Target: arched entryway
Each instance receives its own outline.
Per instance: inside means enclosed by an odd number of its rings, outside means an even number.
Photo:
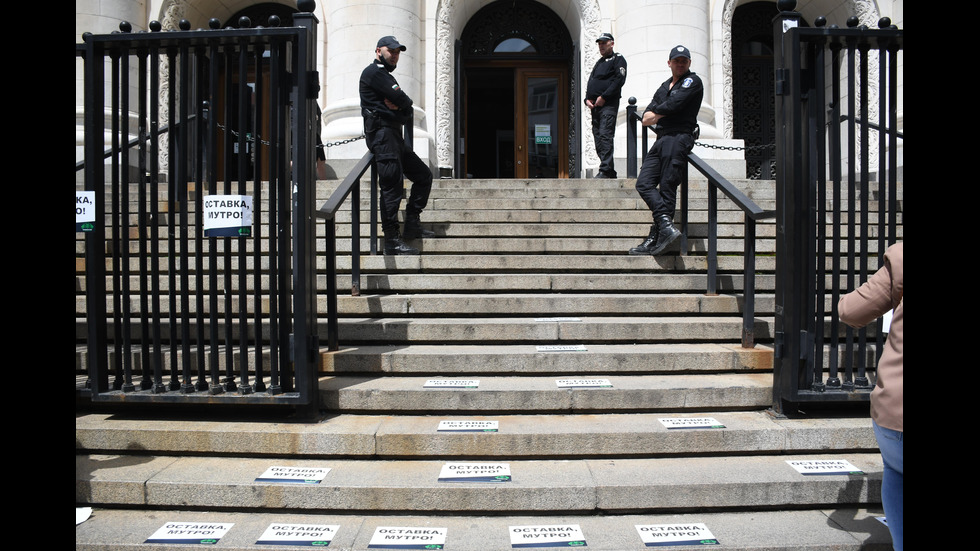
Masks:
[[[524,0],[502,0],[487,5],[474,15],[463,30],[459,52],[462,69],[457,90],[462,90],[462,166],[467,177],[479,178],[568,177],[570,160],[569,121],[573,48],[569,32],[557,14],[540,3]]]

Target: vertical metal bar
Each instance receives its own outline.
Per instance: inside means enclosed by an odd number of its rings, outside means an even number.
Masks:
[[[263,290],[262,285],[262,187],[263,183],[262,162],[263,141],[268,138],[263,133],[263,108],[265,100],[263,92],[263,69],[264,45],[260,43],[254,46],[255,95],[253,113],[253,155],[254,161],[253,176],[254,198],[254,233],[252,238],[253,248],[253,322],[255,339],[254,348],[254,391],[263,393],[266,388],[263,371],[264,353],[264,333],[261,307]]]
[[[841,128],[841,69],[840,56],[842,45],[835,39],[830,45],[831,57],[830,65],[831,75],[831,93],[829,114],[830,120],[828,141],[832,200],[831,247],[831,328],[830,333],[831,337],[830,354],[826,387],[833,388],[840,388],[839,365],[841,354],[841,340],[838,310],[838,302],[841,292],[841,243],[843,238],[841,218],[842,210],[842,189],[843,182],[841,166],[842,161]]]
[[[681,168],[681,181],[679,185],[681,214],[681,234],[679,248],[679,252],[680,256],[686,256],[688,249],[688,235],[689,229],[688,224],[689,202],[688,169],[689,165],[685,160]],[[712,187],[709,183],[709,187]]]
[[[249,131],[253,133],[258,129],[249,129],[250,96],[248,83],[249,65],[247,39],[241,38],[238,44],[238,112],[237,116],[238,138],[238,195],[247,195],[248,164],[249,154],[255,152]],[[247,285],[247,237],[240,235],[236,240],[237,244],[238,276],[238,321],[239,325],[238,336],[238,345],[239,357],[238,361],[240,385],[238,390],[243,396],[252,393],[248,370],[249,360],[248,343],[250,330],[248,322]]]
[[[160,283],[160,262],[159,231],[160,223],[159,200],[159,139],[155,129],[160,128],[159,115],[159,89],[160,73],[159,50],[151,46],[150,55],[151,59],[150,66],[152,72],[150,80],[150,152],[150,250],[151,312],[153,341],[153,365],[154,371],[153,384],[153,393],[165,393],[167,389],[163,381],[163,367]]]
[[[234,359],[232,260],[232,238],[222,238],[219,240],[221,247],[223,264],[222,268],[223,278],[224,314],[223,318],[224,334],[224,347],[225,377],[222,384],[226,392],[233,392],[237,390]],[[223,120],[224,124],[223,147],[223,194],[230,195],[232,191],[232,165],[234,146],[234,135],[235,129],[232,96],[234,85],[233,75],[235,71],[234,53],[235,49],[233,45],[227,45],[224,50],[224,84],[223,88],[224,98]]]
[[[212,183],[211,176],[205,172],[211,168],[209,155],[214,143],[208,141],[208,132],[210,128],[208,112],[210,90],[208,84],[209,65],[206,50],[202,45],[195,49],[195,78],[196,88],[194,96],[196,109],[195,142],[197,150],[196,160],[196,183],[194,192],[195,218],[195,267],[196,359],[198,377],[195,387],[197,391],[204,392],[209,390],[207,379],[207,363],[204,316],[205,310],[205,293],[204,278],[205,268],[204,257],[203,216],[204,182]],[[209,265],[208,270],[213,272],[213,265]]]
[[[110,53],[111,61],[110,107],[112,156],[111,161],[111,248],[113,311],[114,353],[111,363],[115,377],[112,384],[114,391],[122,388],[124,379],[122,369],[123,341],[120,337],[125,331],[121,314],[121,303],[124,296],[121,292],[121,239],[120,232],[123,222],[121,215],[120,164],[119,159],[120,151],[120,68],[119,49],[113,46]],[[104,236],[105,229],[101,229]]]
[[[352,296],[360,296],[361,286],[361,270],[360,261],[361,257],[360,242],[360,178],[353,185],[350,198],[351,206],[351,241],[352,245],[351,254],[351,276],[352,280],[351,287],[351,292]],[[336,278],[336,271],[332,272],[328,271],[328,279]],[[334,220],[330,226],[335,227],[336,221]]]
[[[125,325],[121,335],[124,354],[124,381],[121,391],[130,393],[136,389],[133,383],[133,356],[130,325],[132,320],[130,278],[131,274],[130,263],[131,258],[129,229],[132,224],[130,220],[130,158],[129,154],[130,116],[130,85],[129,72],[130,68],[129,59],[130,53],[127,47],[122,47],[120,74],[121,72],[120,88],[122,90],[120,108],[122,120],[121,129],[122,140],[125,145],[121,152],[122,184],[121,220],[124,225],[121,234],[122,241],[121,250],[124,256],[122,264],[121,291],[123,297],[122,304],[122,314]]]
[[[84,89],[85,112],[84,116],[86,129],[84,143],[86,161],[84,178],[86,191],[96,192],[94,229],[85,238],[86,280],[86,304],[87,312],[89,381],[93,398],[109,389],[108,368],[105,293],[105,268],[103,243],[105,230],[104,195],[104,163],[102,159],[104,136],[104,48],[89,38],[86,44],[84,59],[85,82]]]
[[[370,220],[371,235],[370,254],[377,255],[379,250],[382,246],[377,232],[378,222],[378,211],[379,207],[378,203],[379,197],[377,167],[375,160],[372,160],[370,168],[370,212],[369,216]],[[356,203],[352,205],[352,209],[360,209],[360,205]]]
[[[626,130],[627,134],[626,138],[627,148],[626,163],[627,161],[627,178],[636,178],[638,173],[637,162],[637,126],[638,122],[636,101],[636,97],[630,97],[626,109]]]
[[[717,295],[717,267],[718,263],[717,254],[717,220],[718,216],[717,195],[717,187],[708,181],[708,220],[707,253],[707,295]]]
[[[179,255],[177,241],[177,223],[183,203],[179,195],[179,184],[175,176],[178,164],[177,111],[176,101],[178,68],[176,61],[177,48],[168,48],[166,52],[168,61],[168,80],[166,113],[170,123],[167,128],[167,142],[169,163],[166,183],[167,191],[167,256],[166,269],[168,281],[169,358],[171,380],[169,390],[177,390],[183,388],[179,379],[179,346],[177,313],[178,309],[177,286],[177,272],[182,269],[178,261]]]
[[[825,328],[827,320],[826,302],[827,256],[826,249],[827,231],[827,192],[826,169],[827,158],[826,151],[826,78],[826,40],[813,41],[815,52],[813,70],[814,84],[811,90],[810,111],[813,118],[813,137],[811,149],[815,152],[812,163],[816,180],[815,214],[816,246],[814,267],[816,291],[814,295],[815,318],[811,389],[819,391],[824,390],[823,376],[825,361]]]
[[[861,230],[860,281],[865,281],[868,275],[869,268],[868,257],[870,253],[870,206],[869,202],[870,188],[870,154],[871,150],[869,120],[869,70],[868,66],[869,58],[869,42],[866,33],[862,38],[859,47],[861,57],[860,86],[860,110],[861,128],[860,133],[861,149],[860,160]],[[868,380],[866,376],[868,344],[867,334],[868,328],[864,327],[859,330],[859,359],[855,376],[853,380],[855,388],[868,388]]]
[[[270,394],[280,394],[282,390],[279,368],[279,323],[278,282],[279,272],[278,257],[280,234],[278,230],[279,214],[278,205],[279,187],[283,179],[281,173],[280,153],[281,127],[280,106],[281,100],[279,87],[282,81],[280,77],[280,57],[281,43],[273,42],[270,47],[270,78],[269,123],[270,134],[268,219],[269,249],[267,257],[269,265],[268,273],[269,285],[269,339],[270,361],[270,384],[267,390]]]
[[[847,230],[847,262],[846,289],[851,290],[855,288],[857,214],[856,199],[856,190],[857,180],[855,164],[857,158],[856,141],[856,72],[855,51],[856,41],[852,38],[848,38],[846,43],[847,51],[847,112],[848,116],[847,131],[847,158],[848,168],[847,179],[848,187],[847,210],[848,219]],[[846,337],[843,389],[851,390],[853,386],[854,354],[854,330],[848,326],[845,331]]]
[[[744,222],[744,256],[743,279],[743,315],[742,348],[754,348],[755,344],[754,335],[755,279],[755,245],[756,221],[745,215]]]
[[[189,123],[189,107],[192,100],[190,90],[191,72],[189,47],[185,41],[179,48],[180,69],[179,76],[180,91],[179,116],[178,120],[176,157],[171,159],[171,175],[175,172],[173,163],[176,163],[177,200],[179,201],[178,214],[180,218],[180,310],[182,379],[181,392],[190,393],[195,391],[193,380],[190,326],[190,269],[188,203],[189,194],[188,190],[190,154]],[[171,111],[171,128],[173,128],[174,115]],[[170,305],[173,310],[175,305]]]
[[[147,121],[149,116],[148,97],[148,49],[140,48],[138,52],[138,143],[138,203],[139,275],[141,354],[141,390],[152,389],[153,383],[149,313],[150,314],[149,300],[150,294],[148,247],[149,229],[150,224],[147,199],[148,175],[147,171],[148,139]]]
[[[220,357],[219,279],[218,277],[219,267],[217,238],[212,236],[208,238],[208,252],[209,350],[209,383],[208,394],[217,395],[225,391],[221,380]],[[219,71],[222,66],[223,57],[217,40],[210,40],[208,46],[209,55],[208,84],[207,154],[208,194],[215,195],[219,193],[217,172],[218,166],[218,123],[219,107],[217,102],[220,79]],[[203,203],[199,210],[203,218]]]
[[[337,267],[336,256],[336,219],[332,217],[324,221],[326,248],[325,254],[327,279],[326,285],[327,319],[327,348],[331,351],[339,351],[339,335],[337,284],[336,271]]]

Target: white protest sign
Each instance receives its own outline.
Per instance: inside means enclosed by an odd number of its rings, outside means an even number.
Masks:
[[[367,548],[402,549],[443,549],[448,535],[448,528],[442,527],[438,528],[424,527],[389,527],[385,526],[376,528]]]
[[[168,522],[151,535],[144,543],[204,544],[202,545],[215,545],[235,523],[174,522]]]
[[[203,202],[203,228],[205,237],[234,236],[251,236],[251,228],[253,221],[253,200],[252,196],[236,195],[208,195]]]
[[[437,481],[442,482],[508,482],[512,480],[509,463],[454,463],[444,463]]]
[[[688,429],[711,428],[725,428],[725,426],[712,417],[693,417],[691,418],[659,418],[659,421],[668,429]]]
[[[340,526],[336,525],[282,524],[278,523],[272,523],[256,542],[256,545],[283,545],[313,547],[327,547],[335,536]]]
[[[785,461],[800,473],[806,475],[840,475],[865,474],[861,470],[851,464],[847,461],[842,459],[832,459],[830,460],[787,460]]]
[[[310,467],[272,466],[267,469],[261,476],[255,479],[256,482],[288,483],[319,484],[330,470],[330,468]]]
[[[635,525],[642,541],[647,547],[660,546],[701,545],[719,545],[718,541],[703,523],[677,523],[675,524],[640,525]]]
[[[528,526],[509,526],[509,530],[512,548],[553,547],[587,547],[583,532],[578,524],[572,525],[550,525]]]
[[[587,351],[586,346],[584,345],[545,345],[541,346],[536,346],[536,351],[541,352],[574,352]]]
[[[437,432],[498,432],[498,421],[461,420],[460,420],[441,420],[437,428]]]
[[[76,232],[90,232],[94,230],[94,223],[96,215],[95,191],[76,191]]]
[[[609,379],[559,379],[555,381],[559,388],[612,388],[613,385]]]
[[[480,381],[476,380],[450,379],[432,379],[424,381],[423,388],[478,388]]]

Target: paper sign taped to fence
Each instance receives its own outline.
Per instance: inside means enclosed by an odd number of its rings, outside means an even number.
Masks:
[[[478,388],[480,381],[476,380],[450,379],[433,379],[425,381],[423,388]]]
[[[713,428],[725,428],[725,425],[719,422],[712,417],[694,417],[690,418],[659,418],[659,421],[668,429],[690,429]]]
[[[144,543],[159,543],[192,544],[215,545],[235,523],[172,522],[168,522],[147,539]]]
[[[498,421],[466,420],[441,420],[437,428],[437,432],[498,432]]]
[[[255,543],[259,545],[284,545],[306,547],[326,547],[330,544],[340,527],[339,525],[282,524],[278,523],[272,523]]]
[[[76,191],[76,232],[90,232],[94,230],[94,223],[96,214],[95,191]]]
[[[495,483],[512,481],[509,463],[454,463],[444,463],[437,481],[442,482],[490,482]]]
[[[555,381],[559,388],[612,388],[613,385],[609,379],[559,379]]]
[[[647,547],[662,546],[699,545],[719,545],[718,541],[703,523],[673,523],[671,524],[643,525],[635,525],[642,541]]]
[[[861,470],[851,464],[847,461],[842,459],[831,459],[829,460],[787,460],[785,461],[800,473],[806,475],[842,475],[865,474]]]
[[[448,528],[444,527],[393,527],[383,526],[376,529],[369,543],[368,548],[398,549],[443,549],[447,539]]]
[[[510,538],[512,548],[557,547],[583,547],[587,546],[582,530],[578,524],[571,525],[510,526],[509,527]]]
[[[578,352],[587,351],[586,345],[544,345],[542,346],[536,346],[536,351],[541,352]]]
[[[290,483],[313,484],[319,484],[330,470],[330,468],[312,467],[273,466],[269,468],[259,477],[254,480],[257,482]]]
[[[203,226],[205,237],[232,236],[250,236],[253,219],[253,197],[243,195],[208,195],[203,202],[203,213],[204,219]]]

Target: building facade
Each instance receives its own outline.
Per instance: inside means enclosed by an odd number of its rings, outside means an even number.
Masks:
[[[357,82],[361,71],[372,60],[378,38],[393,34],[406,47],[394,75],[415,103],[414,147],[438,175],[461,177],[587,177],[597,169],[599,162],[591,135],[591,118],[583,103],[584,84],[599,54],[595,39],[605,31],[615,35],[615,48],[629,63],[616,137],[617,170],[625,175],[626,105],[633,96],[641,113],[660,83],[669,77],[667,54],[674,45],[683,44],[693,52],[691,69],[701,76],[706,90],[699,116],[701,136],[697,151],[729,177],[769,177],[771,159],[764,147],[744,152],[741,146],[764,146],[772,142],[772,18],[776,12],[776,2],[743,0],[318,0],[314,12],[320,23],[318,39],[322,141],[331,145],[362,134]],[[119,21],[130,21],[134,31],[145,30],[154,19],[170,30],[186,18],[194,28],[206,28],[213,17],[228,26],[245,14],[260,25],[263,14],[295,12],[296,0],[76,0],[76,43],[84,32],[108,33],[118,29]],[[798,0],[796,9],[808,24],[820,16],[843,28],[851,15],[872,28],[883,15],[903,29],[903,0]],[[362,140],[325,148],[331,171],[340,177],[366,150]],[[76,62],[76,157],[80,156],[82,109],[80,62]],[[904,105],[900,88],[898,109],[900,124]]]

